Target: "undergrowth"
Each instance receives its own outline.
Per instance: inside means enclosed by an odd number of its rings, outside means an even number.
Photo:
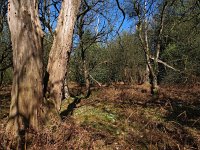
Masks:
[[[22,143],[21,148],[32,149],[105,149],[123,149],[138,149],[165,150],[175,149],[179,150],[183,149],[194,150],[200,149],[200,101],[199,88],[195,87],[189,88],[165,87],[161,88],[159,98],[152,98],[146,86],[123,86],[115,87],[106,87],[99,89],[94,89],[92,95],[87,99],[81,99],[78,97],[68,99],[63,102],[61,113],[63,120],[62,124],[54,130],[45,130],[40,133],[35,133],[29,129],[27,131],[23,142]],[[6,121],[8,114],[8,108],[5,101],[8,101],[8,97],[4,96],[5,92],[1,92],[1,109],[0,149],[5,149],[13,143],[4,137],[4,132]]]

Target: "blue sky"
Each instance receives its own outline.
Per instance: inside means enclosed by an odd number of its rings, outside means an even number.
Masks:
[[[132,32],[133,29],[132,28],[134,24],[133,21],[133,19],[127,19],[127,16],[122,26],[120,31],[128,31]]]
[[[120,31],[131,31],[132,29],[131,28],[133,25],[133,19],[128,18],[127,14],[126,17],[126,18],[124,22]],[[121,8],[122,7],[123,9],[124,5],[124,0],[119,0]],[[123,15],[121,14],[123,13],[119,12],[120,15]],[[120,25],[120,22],[119,23]]]
[[[115,5],[115,7],[113,7],[113,17],[116,16],[118,16],[118,20],[117,18],[116,22],[113,22],[113,26],[114,24],[117,29],[120,25],[122,21],[123,17],[122,13],[118,8],[116,4],[116,0],[110,0],[113,1],[112,4],[114,3]],[[134,22],[133,17],[132,19],[128,19],[127,15],[126,18],[120,30],[120,32],[126,31],[129,32],[133,32],[133,28]],[[123,9],[124,5],[123,7],[124,3],[124,0],[119,0],[120,4],[120,5]],[[51,13],[56,11],[54,7],[52,6],[50,9]],[[56,22],[53,23],[53,27],[55,30],[56,24]],[[55,19],[52,16],[51,20]]]

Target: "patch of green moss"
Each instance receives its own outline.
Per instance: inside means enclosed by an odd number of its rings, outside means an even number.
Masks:
[[[73,116],[78,124],[89,126],[98,130],[102,130],[107,131],[111,133],[117,134],[118,133],[117,128],[113,125],[116,121],[117,119],[117,115],[113,113],[112,113],[100,108],[96,108],[92,106],[83,106],[75,110]]]
[[[96,108],[92,106],[83,106],[79,108],[74,111],[74,115],[73,115],[79,123],[85,122],[83,121],[88,120],[90,122],[95,121],[100,122],[98,121],[111,122],[115,122],[117,117],[116,115],[109,112],[105,111],[100,108]]]

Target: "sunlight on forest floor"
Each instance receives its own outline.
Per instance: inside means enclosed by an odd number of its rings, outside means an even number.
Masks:
[[[128,86],[127,85],[107,87],[97,89],[93,89],[92,95],[87,99],[70,98],[64,101],[63,104],[61,113],[63,120],[63,124],[57,132],[56,130],[56,139],[49,136],[43,136],[43,138],[48,138],[52,139],[42,143],[43,140],[39,139],[40,141],[30,143],[29,149],[34,149],[35,144],[39,144],[38,149],[55,149],[53,148],[79,149],[148,149],[200,149],[200,94],[198,86],[186,87],[161,87],[159,98],[152,98],[148,90],[147,86],[141,85]],[[8,113],[9,88],[5,88],[0,91],[1,101],[1,111],[1,125],[4,126]],[[63,114],[67,110],[69,111]]]

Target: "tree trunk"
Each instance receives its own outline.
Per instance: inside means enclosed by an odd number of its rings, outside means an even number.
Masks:
[[[8,6],[8,21],[11,34],[11,38],[13,51],[13,60],[14,74],[12,87],[10,111],[8,123],[6,128],[7,132],[8,132],[15,136],[19,135],[20,131],[28,127],[32,127],[32,128],[37,130],[39,126],[39,120],[38,116],[40,107],[42,103],[43,97],[42,89],[43,87],[43,74],[42,51],[42,38],[43,34],[38,16],[38,5],[37,0],[10,0]]]
[[[148,67],[149,73],[149,78],[151,86],[151,91],[152,95],[157,95],[158,93],[157,75],[158,68],[155,68],[158,66],[154,64],[156,62],[152,63],[150,58],[151,54],[149,44],[148,36],[148,32],[147,15],[147,1],[145,0],[144,3],[144,10],[145,14],[143,19],[140,15],[139,13],[138,15],[139,23],[137,27],[137,29],[139,32],[139,37],[141,41],[143,48],[143,49],[145,53],[146,63]],[[159,56],[159,52],[157,52],[156,55]]]
[[[149,68],[147,64],[146,67],[144,77],[144,82],[149,83],[150,83],[149,76],[150,75],[149,71],[150,73]]]
[[[155,70],[155,68],[153,68],[150,57],[150,50],[148,40],[148,32],[146,22],[145,20],[144,34],[144,38],[143,39],[142,32],[142,27],[140,26],[138,27],[140,40],[141,40],[145,54],[146,62],[148,67],[149,73],[149,78],[151,86],[151,91],[152,95],[157,95],[158,91],[157,76]]]
[[[88,9],[84,12],[86,13],[84,13],[80,16],[79,17],[77,21],[78,35],[80,40],[79,44],[78,49],[80,49],[81,53],[81,60],[83,72],[85,82],[85,86],[86,92],[84,90],[84,96],[85,98],[89,97],[91,92],[90,89],[90,80],[89,71],[87,67],[86,60],[86,50],[88,49],[84,49],[84,43],[85,45],[84,41],[85,42],[83,38],[84,32],[84,27],[85,23],[84,16],[86,15],[87,11],[91,10],[89,9]],[[84,7],[84,6],[85,5],[81,6]],[[83,9],[82,11],[84,11]]]
[[[47,90],[49,94],[49,98],[53,100],[57,110],[60,110],[61,103],[63,96],[64,82],[67,70],[68,60],[68,56],[70,52],[72,44],[72,39],[74,26],[76,19],[77,14],[80,3],[80,0],[63,0],[61,9],[56,30],[55,33],[54,40],[52,48],[50,52],[48,64],[47,68],[48,84]]]
[[[84,76],[85,82],[86,92],[85,97],[88,98],[89,97],[91,93],[90,88],[90,84],[89,73],[87,67],[86,61],[85,58],[82,60],[83,62]]]
[[[83,43],[82,40],[83,36],[81,35],[79,35],[80,39],[80,43],[79,47],[81,50],[81,58],[83,70],[83,72],[85,83],[86,92],[84,92],[84,97],[87,98],[89,97],[91,93],[90,88],[90,80],[89,73],[86,62],[86,54],[85,54],[86,52],[83,47]]]
[[[67,77],[65,77],[65,83],[63,93],[64,91],[63,96],[64,96],[63,99],[66,99],[70,97],[69,89],[67,81]]]

